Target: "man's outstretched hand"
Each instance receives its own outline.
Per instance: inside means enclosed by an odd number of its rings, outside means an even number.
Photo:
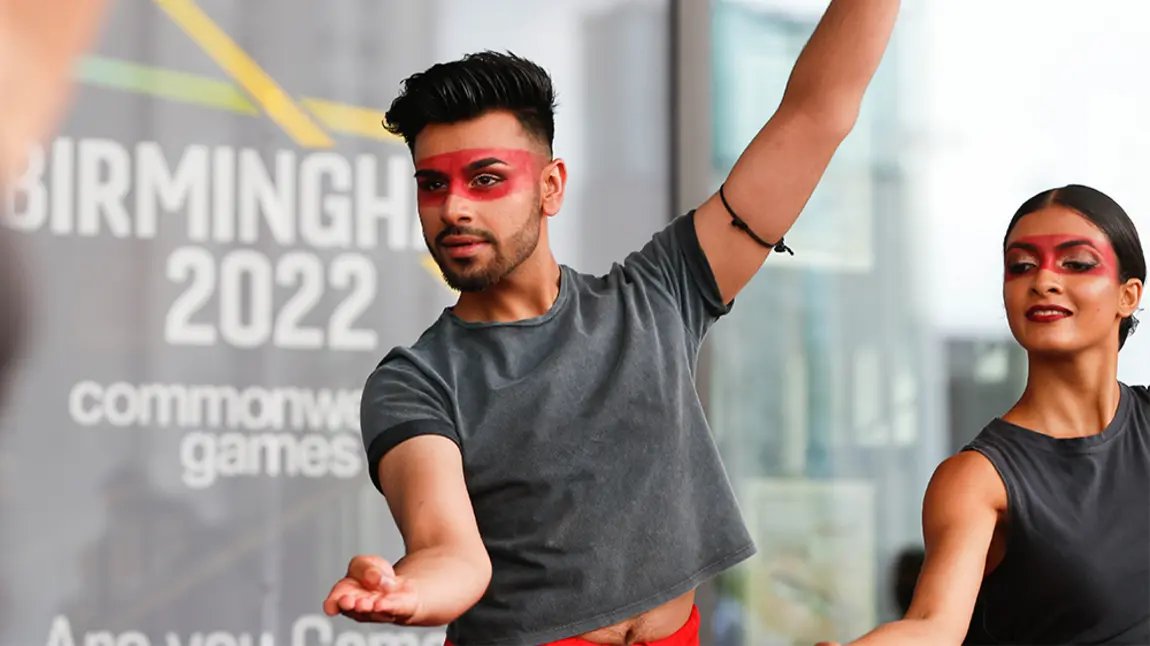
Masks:
[[[330,616],[341,614],[359,622],[407,624],[419,611],[419,597],[412,583],[396,574],[390,563],[377,556],[360,555],[351,559],[346,576],[335,584],[324,603],[324,612]]]

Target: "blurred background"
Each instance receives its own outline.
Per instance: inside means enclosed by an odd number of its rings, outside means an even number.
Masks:
[[[96,49],[77,66],[78,95],[65,123],[15,185],[6,224],[21,244],[24,269],[37,288],[33,326],[0,432],[0,586],[4,591],[1,646],[420,646],[442,643],[443,631],[372,626],[323,617],[320,603],[354,553],[400,556],[403,543],[365,472],[358,428],[359,392],[366,376],[392,345],[409,344],[454,299],[427,258],[417,221],[409,154],[378,125],[402,78],[433,63],[482,49],[512,50],[549,68],[560,91],[555,149],[571,168],[568,202],[551,235],[559,261],[584,271],[603,272],[671,219],[706,199],[777,105],[792,65],[827,0],[244,0],[115,0]],[[895,588],[908,553],[920,546],[919,506],[930,473],[1020,394],[1026,367],[1001,311],[1001,237],[1015,207],[1040,190],[1072,182],[1090,184],[1116,198],[1144,231],[1150,230],[1150,198],[1143,177],[1150,154],[1150,91],[1138,63],[1150,57],[1150,4],[1136,0],[1083,3],[1072,0],[905,0],[893,43],[864,103],[863,113],[788,241],[796,256],[773,257],[710,337],[700,366],[700,390],[760,554],[700,590],[704,645],[787,646],[854,637],[900,614]],[[1134,334],[1121,355],[1120,379],[1150,381],[1150,337]]]

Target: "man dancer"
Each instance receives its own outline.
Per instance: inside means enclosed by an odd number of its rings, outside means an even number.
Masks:
[[[405,543],[406,553],[394,566],[377,556],[357,556],[324,603],[325,611],[367,621],[448,626],[448,641],[459,646],[564,644],[695,644],[698,640],[697,585],[755,553],[709,431],[694,383],[696,354],[711,324],[723,315],[772,250],[787,250],[782,241],[859,115],[861,100],[887,45],[899,6],[898,0],[833,0],[793,69],[782,104],[736,163],[723,188],[696,210],[678,218],[604,276],[589,276],[557,264],[549,246],[547,221],[561,210],[568,171],[563,161],[552,157],[554,92],[546,72],[527,60],[488,52],[433,67],[408,79],[387,115],[389,129],[405,138],[413,154],[423,235],[445,277],[462,295],[411,347],[393,349],[368,379],[362,400],[362,429],[372,481],[385,496]]]

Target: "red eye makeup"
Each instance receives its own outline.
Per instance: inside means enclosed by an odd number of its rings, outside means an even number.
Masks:
[[[473,201],[488,201],[500,199],[516,192],[527,189],[535,182],[541,156],[529,150],[492,148],[488,149],[465,149],[433,156],[417,161],[415,177],[418,187],[419,206],[442,206],[449,195]]]
[[[1117,276],[1117,262],[1110,244],[1099,244],[1088,238],[1072,235],[1044,235],[1019,238],[1009,244],[1005,253],[1005,269],[1004,280],[1016,279],[1043,270],[1070,275],[1102,275]]]

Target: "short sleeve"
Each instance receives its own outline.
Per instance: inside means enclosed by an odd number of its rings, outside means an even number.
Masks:
[[[624,263],[625,270],[667,292],[677,305],[687,330],[700,342],[713,322],[730,311],[733,304],[724,302],[709,262],[700,246],[694,224],[695,211],[676,218],[658,233],[640,250],[629,255]]]
[[[1134,396],[1134,400],[1136,407],[1140,410],[1150,412],[1150,387],[1143,385],[1135,385],[1131,386],[1128,386],[1131,392]]]
[[[386,453],[404,441],[422,435],[440,435],[460,443],[446,395],[430,375],[405,356],[392,353],[386,358],[367,380],[361,402],[361,429],[367,460],[367,468],[373,484],[382,492],[378,474],[378,464]]]

